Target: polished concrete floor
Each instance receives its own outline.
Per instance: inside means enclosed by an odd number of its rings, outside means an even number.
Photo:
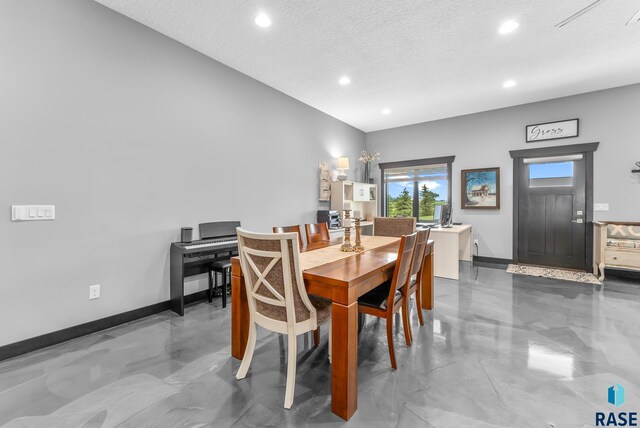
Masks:
[[[436,279],[436,310],[425,311],[426,325],[419,329],[415,311],[411,312],[415,343],[410,348],[404,345],[400,321],[396,323],[397,372],[390,368],[384,322],[368,318],[359,340],[358,411],[347,424],[330,412],[330,367],[327,360],[326,330],[320,347],[314,349],[308,336],[299,337],[298,371],[294,407],[288,411],[283,408],[286,373],[285,346],[281,336],[261,331],[250,374],[240,382],[234,377],[240,363],[230,357],[229,336],[230,324],[229,309],[221,309],[219,301],[191,305],[183,318],[167,312],[0,363],[0,424],[9,427],[228,427],[335,426],[396,427],[594,427],[596,413],[617,410],[607,402],[607,388],[617,383],[626,389],[626,401],[617,411],[640,411],[640,283],[608,279],[603,287],[506,274],[505,270],[465,265],[459,281]]]

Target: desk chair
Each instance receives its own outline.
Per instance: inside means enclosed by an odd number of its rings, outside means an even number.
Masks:
[[[211,304],[213,299],[214,291],[218,289],[218,272],[222,277],[222,288],[221,292],[222,302],[222,307],[226,309],[227,301],[227,294],[231,281],[231,265],[230,258],[237,252],[232,250],[213,261],[209,266],[208,278],[209,282],[208,295],[208,299]],[[199,231],[200,239],[213,239],[217,238],[224,239],[232,239],[236,237],[236,228],[241,226],[240,221],[223,221],[221,222],[212,222],[199,224]]]
[[[302,249],[303,247],[303,242],[302,238],[301,229],[299,225],[295,225],[293,226],[273,227],[272,229],[273,233],[280,233],[295,232],[298,234],[298,238],[299,248]]]
[[[397,217],[393,218],[389,217],[374,217],[373,222],[374,224],[373,229],[373,236],[381,236],[398,237],[414,233],[416,230],[416,217]]]
[[[413,233],[401,237],[400,245],[398,250],[398,254],[392,279],[377,287],[362,296],[358,300],[358,312],[386,319],[387,329],[387,337],[391,363],[393,369],[397,369],[394,349],[393,344],[393,322],[394,314],[399,311],[405,305],[412,264],[412,260],[417,234]],[[403,310],[403,324],[406,342],[410,345],[408,320]]]
[[[430,228],[418,230],[411,268],[409,284],[407,293],[405,293],[405,303],[403,307],[403,318],[409,319],[409,305],[412,294],[416,293],[416,307],[420,325],[424,325],[421,303],[421,288],[422,270],[424,265],[425,253],[430,232]],[[412,340],[412,334],[410,326],[408,322],[408,334],[406,338],[408,340],[407,345],[411,346]],[[413,278],[415,274],[415,280]]]
[[[287,335],[288,345],[287,377],[284,404],[285,409],[291,408],[294,398],[297,357],[297,336],[314,330],[326,320],[330,323],[331,311],[331,301],[308,295],[305,286],[299,261],[299,249],[296,244],[297,236],[295,232],[276,234],[254,233],[238,228],[237,233],[241,267],[244,275],[250,319],[248,340],[242,362],[236,376],[237,380],[245,378],[255,350],[257,325],[274,332]],[[329,326],[329,359],[331,362],[331,330]]]
[[[324,241],[328,241],[331,239],[328,228],[327,223],[323,222],[324,223],[309,224],[305,224],[305,229],[307,241],[308,244]]]

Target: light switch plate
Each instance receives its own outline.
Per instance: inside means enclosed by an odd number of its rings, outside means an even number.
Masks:
[[[55,205],[12,205],[11,218],[12,221],[32,221],[55,220]]]
[[[607,203],[594,203],[594,211],[599,211],[604,212],[609,211],[609,204]]]
[[[12,221],[16,221],[21,220],[25,218],[25,208],[22,206],[12,206]]]

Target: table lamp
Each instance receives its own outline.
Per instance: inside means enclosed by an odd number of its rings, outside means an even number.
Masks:
[[[338,158],[337,164],[337,168],[340,172],[340,174],[336,177],[341,181],[345,181],[347,178],[346,172],[344,171],[349,169],[349,159],[346,157],[340,157],[342,158]]]

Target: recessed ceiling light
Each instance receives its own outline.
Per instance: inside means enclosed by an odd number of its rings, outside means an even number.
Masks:
[[[385,108],[381,110],[381,114],[386,115],[390,114],[391,112],[392,111],[388,108]]]
[[[268,15],[265,14],[265,13],[261,13],[256,16],[254,20],[256,24],[257,25],[264,28],[271,26],[271,20]]]
[[[339,79],[339,84],[342,85],[347,85],[351,83],[350,77],[344,76]]]
[[[511,32],[515,30],[519,27],[519,23],[511,20],[503,23],[499,29],[499,33],[502,34],[506,34]]]
[[[515,86],[516,86],[517,82],[513,80],[508,80],[504,82],[502,86],[504,87],[502,88],[511,88]]]

